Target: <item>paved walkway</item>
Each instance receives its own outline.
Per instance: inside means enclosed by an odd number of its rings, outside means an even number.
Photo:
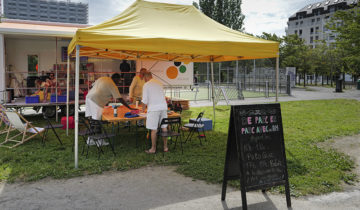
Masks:
[[[221,185],[209,185],[202,181],[196,181],[190,178],[178,174],[174,172],[174,167],[146,167],[125,172],[108,172],[101,175],[96,175],[74,178],[66,180],[56,180],[48,179],[33,183],[0,184],[0,209],[115,209],[150,209],[167,210],[171,209],[178,210],[188,209],[191,210],[196,209],[203,210],[241,209],[241,196],[239,191],[234,189],[228,189],[227,197],[225,202],[221,202],[220,196],[221,192]],[[298,199],[292,198],[292,209],[297,210],[335,210],[342,209],[351,210],[360,209],[360,189],[349,192],[341,193],[332,193],[327,195]],[[286,204],[285,196],[280,195],[264,194],[260,192],[247,192],[248,209],[259,210],[264,210],[287,209]]]
[[[292,96],[285,96],[279,97],[279,101],[289,101],[310,100],[333,99],[338,99],[343,98],[360,100],[360,90],[353,89],[345,90],[341,93],[335,93],[335,88],[313,87],[309,87],[310,91],[302,88],[292,88]],[[274,102],[276,97],[271,97],[269,98],[246,98],[243,100],[231,100],[229,105],[251,104],[264,103]],[[212,102],[208,101],[192,101],[190,104],[191,107],[208,106],[212,106]],[[227,105],[225,101],[220,101],[217,105]]]

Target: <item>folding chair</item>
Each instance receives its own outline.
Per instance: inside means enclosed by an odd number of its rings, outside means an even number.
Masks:
[[[98,158],[100,158],[101,153],[104,154],[103,150],[102,150],[101,146],[103,146],[103,143],[102,143],[104,139],[108,140],[108,142],[115,157],[116,154],[112,143],[111,138],[115,137],[115,134],[111,133],[108,133],[104,127],[103,129],[103,122],[99,120],[88,119],[87,122],[88,120],[87,124],[85,121],[84,125],[85,125],[87,130],[88,138],[85,143],[87,145],[87,149],[86,158],[88,157],[89,147],[92,145],[90,139],[93,141],[98,150]],[[98,128],[98,131],[97,129],[95,130],[94,128]]]
[[[202,119],[204,112],[200,112],[194,123],[188,123],[184,125],[184,127],[189,129],[189,133],[185,141],[185,143],[192,138],[195,132],[197,132],[199,140],[200,140],[200,145],[202,145],[201,139],[204,138],[206,142],[206,137],[205,132],[203,128],[204,128],[204,124],[202,123]],[[199,130],[201,130],[203,131],[203,135],[202,133],[201,135]]]
[[[174,149],[176,148],[176,146],[178,138],[180,138],[180,144],[182,153],[183,155],[183,149],[181,135],[181,118],[179,117],[175,118],[163,118],[160,124],[159,125],[157,135],[160,137],[166,137],[166,138],[170,137],[172,142],[172,138],[175,137],[176,137]],[[167,131],[165,132],[162,131],[161,126],[163,125],[167,125]]]
[[[79,115],[79,119],[80,123],[79,126],[83,126],[84,128],[81,129],[78,133],[79,136],[83,136],[82,137],[84,141],[82,152],[82,154],[84,154],[85,146],[86,144],[87,146],[87,142],[88,136],[93,135],[95,135],[90,128],[89,122],[88,122],[87,118],[81,117]]]
[[[10,123],[5,141],[1,143],[0,142],[0,146],[9,148],[13,148],[24,143],[34,137],[38,135],[39,135],[43,136],[43,132],[46,130],[44,128],[36,127],[32,126],[30,122],[29,122],[22,116],[19,113],[11,111],[5,111],[5,113]],[[17,130],[19,133],[11,137],[10,138],[10,134],[11,130]],[[9,142],[16,142],[16,144],[11,146],[9,146],[3,145]],[[16,140],[15,138],[21,135],[22,135],[22,139],[20,140]]]
[[[57,138],[60,144],[63,145],[63,144],[56,131],[55,132],[55,128],[63,128],[63,125],[61,124],[52,124],[48,117],[47,118],[44,114],[44,119],[46,120],[48,124],[44,127],[45,131],[42,139],[43,144],[45,144],[45,139],[47,135],[49,129],[51,129]]]

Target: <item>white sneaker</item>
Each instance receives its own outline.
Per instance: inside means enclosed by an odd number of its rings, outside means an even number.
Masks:
[[[101,146],[105,146],[110,144],[106,141],[107,140],[102,139],[99,139],[97,142],[98,145]]]
[[[86,142],[86,144],[91,146],[96,144],[94,140],[91,138],[89,136]]]

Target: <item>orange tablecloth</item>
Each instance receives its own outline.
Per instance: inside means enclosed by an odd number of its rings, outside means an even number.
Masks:
[[[103,111],[102,119],[103,121],[114,122],[119,122],[134,121],[143,120],[147,118],[142,116],[131,118],[127,118],[123,115],[126,115],[124,114],[130,111],[129,109],[124,106],[119,106],[117,109],[117,117],[114,117],[114,111],[112,107],[105,107]],[[173,113],[169,115],[168,113],[168,117],[171,118],[180,117],[180,114],[173,112],[175,113]],[[132,105],[131,105],[131,107],[136,107]]]

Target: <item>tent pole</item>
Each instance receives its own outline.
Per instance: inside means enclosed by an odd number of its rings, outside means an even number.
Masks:
[[[58,40],[56,36],[55,56],[56,66],[55,74],[56,82],[55,92],[56,102],[57,104],[58,100],[58,80],[59,82],[58,77],[58,66],[57,59],[58,55],[57,54],[58,50],[57,52],[58,46]],[[56,112],[56,122],[58,122],[58,107],[56,104],[55,108]]]
[[[278,102],[278,98],[279,86],[279,56],[277,56],[276,59],[276,102]]]
[[[78,45],[76,45],[76,51],[75,76],[75,141],[74,146],[75,146],[74,150],[75,156],[75,168],[78,168],[78,118],[79,98],[79,64],[80,46]]]
[[[212,93],[213,109],[213,126],[215,130],[215,97],[214,82],[214,72],[213,68],[214,70],[213,65],[213,57],[211,57],[211,72],[212,88]]]
[[[69,133],[68,135],[69,128],[68,130],[69,124],[69,91],[70,75],[70,55],[68,55],[67,60],[67,91],[66,95],[67,97],[66,102],[67,100],[66,107],[66,118],[67,116],[66,125],[66,134],[68,137]]]

